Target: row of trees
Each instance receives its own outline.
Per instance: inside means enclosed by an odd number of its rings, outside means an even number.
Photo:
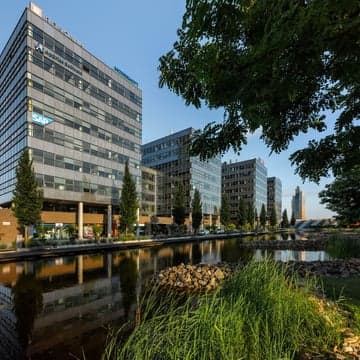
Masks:
[[[25,150],[20,158],[16,173],[17,180],[13,198],[13,212],[24,235],[25,243],[28,241],[28,228],[29,226],[41,223],[41,211],[43,203],[43,193],[38,187],[34,173],[32,160],[30,158],[28,150]],[[127,234],[132,232],[137,219],[137,215],[138,203],[135,183],[132,178],[129,169],[128,162],[126,162],[123,180],[123,185],[120,198],[119,213],[121,217],[120,229]],[[175,202],[173,212],[174,222],[178,225],[184,225],[186,215],[185,202],[185,196],[183,186],[179,182],[175,197]],[[202,206],[200,192],[195,188],[192,204],[192,225],[195,232],[199,229],[202,219]],[[99,229],[96,230],[97,236],[99,236]]]
[[[33,165],[26,149],[20,158],[16,173],[17,181],[13,198],[13,210],[24,236],[26,243],[28,239],[28,227],[41,222],[41,211],[43,203],[43,195],[36,182]],[[345,172],[337,177],[333,183],[326,186],[326,189],[319,194],[322,203],[326,204],[329,209],[338,213],[338,218],[342,224],[354,223],[360,220],[360,166],[355,166],[352,170]],[[125,233],[131,232],[136,221],[138,204],[135,184],[129,171],[128,163],[126,162],[120,202],[121,228]],[[274,207],[268,215],[263,203],[259,216],[252,204],[241,199],[239,203],[237,222],[241,229],[247,225],[253,228],[255,221],[264,229],[268,219],[270,226],[277,226],[277,215]],[[180,226],[184,224],[186,215],[184,189],[180,182],[175,195],[175,203],[172,212],[175,223]],[[195,189],[191,207],[193,230],[197,232],[202,221],[202,206],[200,192]],[[230,225],[230,210],[227,197],[223,194],[220,215],[221,221],[224,226]],[[289,227],[289,222],[286,209],[282,215],[281,227]],[[290,224],[295,225],[294,213],[292,213]]]
[[[26,244],[29,237],[28,230],[29,226],[41,223],[41,212],[43,204],[43,192],[38,188],[33,167],[33,163],[30,157],[27,148],[20,157],[16,172],[16,184],[12,199],[13,205],[12,209],[17,219]],[[120,201],[121,229],[126,234],[132,231],[135,221],[136,223],[138,203],[135,183],[132,178],[129,169],[128,162],[126,162],[123,180],[123,184]],[[95,226],[94,231],[98,238],[102,228]]]
[[[278,223],[276,210],[273,206],[271,213],[267,215],[265,204],[262,204],[260,215],[258,216],[256,208],[254,208],[253,204],[244,200],[245,199],[240,199],[239,204],[237,216],[237,225],[241,228],[247,227],[254,228],[255,222],[257,222],[256,226],[260,226],[265,229],[268,222],[270,226],[275,227]],[[231,223],[231,217],[230,208],[227,196],[224,193],[222,196],[220,214],[221,223],[227,228]],[[289,222],[287,214],[287,210],[285,209],[282,215],[281,227],[285,227],[285,228],[289,226]],[[292,213],[290,224],[295,225],[295,221],[294,213]]]
[[[183,185],[179,181],[175,195],[174,208],[173,206],[172,213],[175,223],[179,226],[184,225],[186,216],[185,199],[185,194]],[[202,220],[203,215],[202,211],[202,207],[201,196],[199,190],[195,188],[194,194],[191,205],[192,225],[194,232],[197,233],[200,227]]]

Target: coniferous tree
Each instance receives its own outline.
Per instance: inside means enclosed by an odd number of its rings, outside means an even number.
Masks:
[[[175,196],[175,200],[174,207],[172,213],[174,220],[175,223],[180,226],[184,224],[186,215],[185,214],[185,195],[183,186],[181,182],[179,182],[177,186],[177,190]]]
[[[202,219],[202,205],[200,193],[198,189],[195,189],[194,196],[192,203],[192,226],[194,230],[196,234],[200,226]]]
[[[254,219],[255,215],[254,208],[253,204],[250,202],[248,202],[247,213],[247,221],[251,227],[252,229],[254,225]]]
[[[294,216],[294,211],[292,211],[291,218],[290,222],[291,226],[294,226],[296,222],[295,215]]]
[[[270,215],[270,224],[273,228],[274,227],[277,225],[277,215],[275,207],[273,207]]]
[[[266,205],[262,204],[260,215],[260,223],[263,228],[265,228],[266,224],[266,218],[267,216],[265,206]]]
[[[221,224],[225,226],[226,227],[230,222],[230,209],[228,201],[228,198],[226,194],[222,194],[221,204],[220,213],[220,218]]]
[[[283,228],[287,228],[289,227],[289,223],[287,214],[287,210],[286,209],[283,211],[282,218],[282,226]]]
[[[24,235],[25,243],[26,245],[28,238],[28,226],[34,225],[41,221],[41,211],[43,203],[43,193],[38,187],[35,177],[32,160],[31,161],[27,148],[21,155],[16,171],[16,184],[13,196],[13,212]]]
[[[240,198],[239,204],[238,215],[238,223],[241,229],[247,222],[247,208],[246,203],[243,198]]]
[[[136,186],[130,174],[128,161],[126,161],[124,174],[123,181],[123,185],[121,193],[120,204],[120,212],[121,218],[120,222],[122,230],[125,231],[125,234],[132,231],[135,223],[137,219],[137,213],[138,203],[137,199]]]
[[[219,215],[218,209],[217,206],[214,206],[213,211],[212,219],[212,223],[214,228],[216,227]]]

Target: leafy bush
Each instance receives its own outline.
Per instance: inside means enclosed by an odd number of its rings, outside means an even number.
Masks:
[[[127,233],[129,234],[119,234],[119,240],[122,241],[128,241],[135,240],[135,234],[131,233]]]

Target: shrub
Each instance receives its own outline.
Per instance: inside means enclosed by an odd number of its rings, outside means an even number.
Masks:
[[[126,234],[122,233],[123,234],[119,234],[119,240],[122,241],[130,241],[135,239],[135,234],[131,233]]]

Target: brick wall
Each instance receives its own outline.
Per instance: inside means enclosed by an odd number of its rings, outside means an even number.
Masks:
[[[0,209],[0,244],[5,244],[8,246],[12,244],[16,239],[16,237],[19,233],[17,229],[18,223],[17,225],[17,220],[10,209]]]

